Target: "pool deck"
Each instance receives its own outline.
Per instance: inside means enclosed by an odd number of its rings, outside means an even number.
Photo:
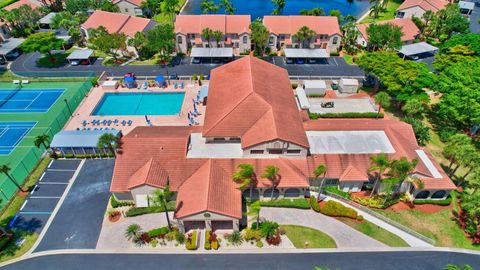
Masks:
[[[170,85],[166,88],[150,87],[146,90],[132,89],[124,88],[120,87],[116,89],[106,89],[100,86],[92,88],[75,112],[70,120],[65,126],[64,130],[74,130],[86,128],[94,129],[95,128],[114,128],[122,131],[123,134],[127,134],[137,126],[148,126],[144,115],[134,115],[130,116],[114,115],[109,116],[91,115],[95,108],[102,98],[105,93],[140,93],[144,92],[149,93],[184,92],[185,96],[180,113],[178,115],[160,116],[147,115],[153,126],[188,126],[188,119],[187,115],[189,111],[193,111],[193,104],[192,99],[196,99],[197,93],[201,86],[194,84],[186,80],[184,89],[174,89],[174,85]],[[200,115],[194,118],[198,125],[203,125],[205,110],[206,106],[200,104],[196,106]],[[104,125],[91,125],[92,120],[114,120],[119,119],[118,124]],[[132,120],[133,122],[131,126],[120,124],[124,120]],[[85,120],[89,123],[84,127],[82,123]],[[208,82],[203,84],[208,84]]]

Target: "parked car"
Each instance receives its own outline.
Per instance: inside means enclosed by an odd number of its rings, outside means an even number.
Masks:
[[[74,60],[70,61],[70,63],[72,66],[76,66],[80,65],[80,61],[78,60]]]
[[[90,61],[86,59],[82,60],[80,62],[81,65],[90,65]]]
[[[296,61],[296,65],[297,64],[301,65],[306,63],[305,62],[303,59],[297,59]]]
[[[199,58],[193,58],[192,61],[193,64],[200,64],[201,63],[201,59]]]
[[[286,58],[286,63],[289,64],[293,64],[294,63],[293,59],[289,58]]]
[[[222,63],[222,60],[219,58],[213,58],[213,61],[212,62],[216,64],[218,64]]]
[[[5,65],[7,63],[5,59],[3,58],[4,57],[0,58],[0,65]]]
[[[308,59],[308,64],[313,64],[317,63],[317,60],[315,59]]]

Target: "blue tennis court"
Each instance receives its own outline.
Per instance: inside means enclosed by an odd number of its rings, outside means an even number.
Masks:
[[[18,89],[16,90],[0,90],[0,113],[19,113],[24,112],[28,113],[37,112],[47,112],[52,105],[56,102],[63,92],[63,89],[48,89],[44,90],[38,89]]]
[[[37,122],[0,122],[0,155],[8,155],[14,150],[16,146],[31,129]]]

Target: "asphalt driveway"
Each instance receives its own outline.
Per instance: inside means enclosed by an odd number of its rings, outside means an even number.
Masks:
[[[178,61],[174,64],[166,67],[157,65],[109,66],[103,66],[100,59],[96,60],[92,65],[82,66],[73,66],[66,64],[65,66],[56,68],[45,68],[36,66],[36,62],[40,55],[39,53],[28,53],[20,56],[12,63],[10,69],[16,74],[24,76],[47,77],[59,77],[86,76],[87,73],[94,73],[99,76],[104,70],[108,76],[123,76],[126,72],[131,72],[135,73],[139,76],[155,76],[160,74],[167,75],[190,76],[194,74],[201,74],[208,75],[211,70],[222,64],[192,64],[188,58]],[[271,62],[278,66],[286,68],[290,76],[321,76],[338,78],[342,77],[359,76],[364,76],[363,72],[358,66],[346,64],[342,57],[332,57],[328,59],[326,63],[296,65],[298,64],[286,64],[282,57],[267,57],[266,60]]]
[[[95,248],[100,232],[103,219],[110,194],[109,190],[111,179],[113,173],[114,159],[106,159],[102,160],[86,160],[83,166],[54,219],[40,243],[34,252],[57,249],[78,249]]]
[[[80,160],[53,160],[48,166],[41,176],[35,187],[32,190],[18,212],[9,224],[9,228],[23,230],[32,231],[37,233],[41,232],[63,194],[68,184],[71,180],[80,163]]]

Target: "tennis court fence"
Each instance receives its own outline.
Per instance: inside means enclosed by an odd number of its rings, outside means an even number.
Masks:
[[[67,99],[57,101],[64,105],[61,109],[47,112],[49,120],[45,125],[33,127],[30,131],[15,148],[9,156],[7,164],[11,169],[9,173],[18,183],[23,184],[31,172],[36,166],[45,151],[44,147],[37,148],[34,144],[35,138],[37,135],[48,134],[50,141],[56,133],[63,129],[64,125],[68,121],[72,114],[88,92],[92,88],[91,78],[85,79],[81,86],[77,88],[74,95]],[[0,176],[0,208],[3,208],[18,191],[16,186],[2,173]]]

